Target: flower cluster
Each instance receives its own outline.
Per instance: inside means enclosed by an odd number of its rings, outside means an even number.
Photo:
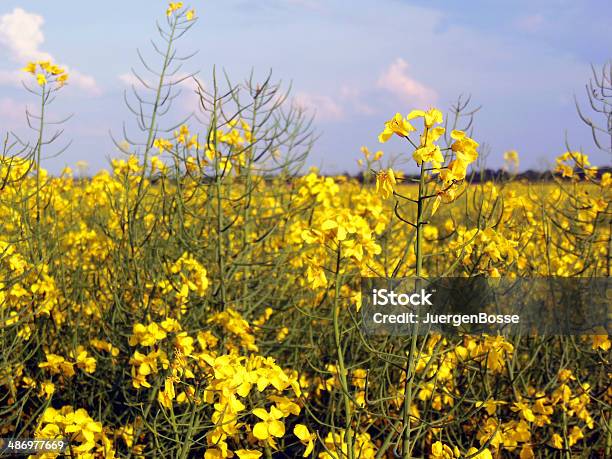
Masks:
[[[71,439],[68,451],[83,459],[93,459],[97,457],[102,457],[111,459],[115,457],[115,452],[112,441],[105,432],[101,423],[92,419],[86,410],[81,408],[75,410],[72,406],[66,405],[58,410],[51,407],[46,408],[40,418],[40,426],[35,433],[35,437],[46,440],[53,439]],[[56,458],[58,453],[44,453],[37,456],[46,459]]]
[[[69,76],[65,69],[55,64],[53,64],[49,61],[39,61],[35,62],[29,62],[22,70],[35,76],[37,84],[42,87],[45,87],[52,84],[56,84],[59,88],[66,84]]]

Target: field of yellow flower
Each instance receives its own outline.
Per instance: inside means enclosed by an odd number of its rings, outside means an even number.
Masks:
[[[270,82],[199,91],[204,127],[185,123],[163,131],[159,124],[175,82],[161,71],[158,89],[138,120],[143,142],[117,142],[127,156],[91,177],[75,177],[70,169],[52,177],[40,166],[47,126],[41,113],[38,142],[26,150],[6,139],[0,167],[0,438],[64,439],[69,445],[64,457],[87,458],[396,458],[612,457],[610,340],[606,334],[582,336],[451,336],[371,337],[359,328],[360,277],[610,277],[612,175],[599,172],[580,151],[561,154],[547,182],[526,182],[508,172],[502,180],[469,183],[480,145],[467,131],[446,129],[447,116],[437,109],[397,114],[382,126],[381,143],[396,135],[406,141],[406,157],[419,167],[419,176],[409,177],[382,165],[382,154],[364,151],[365,180],[297,172],[312,140],[302,112],[286,106],[278,87]],[[67,72],[49,62],[33,62],[25,66],[44,109],[70,80]],[[176,41],[195,21],[196,13],[179,2],[169,4],[166,65],[170,67]],[[519,162],[517,153],[506,154],[509,165]],[[42,458],[62,457],[48,451]]]

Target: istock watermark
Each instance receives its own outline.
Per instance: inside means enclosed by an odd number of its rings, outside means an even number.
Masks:
[[[433,293],[427,293],[425,289],[421,289],[420,293],[411,293],[413,294],[401,293],[397,294],[392,290],[390,291],[386,289],[373,289],[372,292],[374,305],[379,305],[383,306],[388,304],[395,305],[400,305],[404,306],[410,304],[415,306],[422,305],[434,306],[429,300]]]
[[[575,335],[608,334],[612,331],[612,280],[608,278],[569,278],[547,277],[523,279],[472,277],[427,279],[405,278],[388,279],[382,278],[363,278],[361,287],[362,301],[360,310],[362,330],[369,334],[399,335],[422,334],[433,332],[452,334],[462,332],[474,334],[537,335]]]

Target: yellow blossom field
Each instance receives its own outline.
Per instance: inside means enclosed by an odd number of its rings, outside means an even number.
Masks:
[[[314,457],[322,459],[429,458],[612,458],[610,339],[605,333],[576,336],[429,335],[401,337],[370,337],[358,326],[362,277],[484,277],[488,278],[611,277],[612,175],[600,172],[583,151],[559,152],[555,168],[541,181],[527,181],[513,171],[521,157],[515,152],[506,153],[507,169],[501,180],[472,180],[481,145],[468,129],[451,128],[455,114],[428,107],[401,107],[380,124],[380,143],[399,136],[405,143],[405,159],[419,170],[414,177],[386,164],[383,153],[356,152],[364,179],[327,175],[301,166],[313,140],[306,115],[287,104],[281,89],[269,81],[198,89],[203,123],[180,123],[164,131],[158,127],[169,92],[178,84],[162,71],[139,123],[142,144],[120,137],[116,142],[122,153],[106,168],[87,178],[67,169],[57,176],[47,173],[40,161],[48,145],[41,141],[51,127],[44,121],[50,98],[60,98],[71,74],[50,61],[24,63],[34,100],[40,105],[39,138],[28,151],[6,137],[0,167],[0,438],[60,440],[67,445],[63,453],[48,450],[28,457],[249,459]],[[169,4],[164,23],[167,51],[161,62],[163,71],[171,67],[174,46],[195,22],[198,13],[180,2]]]

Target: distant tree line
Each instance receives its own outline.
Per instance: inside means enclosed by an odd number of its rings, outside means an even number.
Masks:
[[[548,181],[553,179],[553,172],[549,171],[540,171],[531,169],[518,173],[509,173],[508,171],[500,169],[487,169],[475,171],[468,175],[467,179],[472,183],[480,183],[489,181],[502,182],[511,180],[542,181]],[[372,181],[371,175],[365,174],[362,171],[357,174],[351,174],[346,172],[340,175],[356,179],[362,183],[365,181]],[[599,167],[595,178],[599,179],[606,172],[612,173],[612,167]],[[412,179],[418,179],[417,175],[404,174],[404,181],[408,182]],[[584,175],[584,171],[575,171],[574,175],[582,179]],[[561,174],[555,174],[557,178]]]

